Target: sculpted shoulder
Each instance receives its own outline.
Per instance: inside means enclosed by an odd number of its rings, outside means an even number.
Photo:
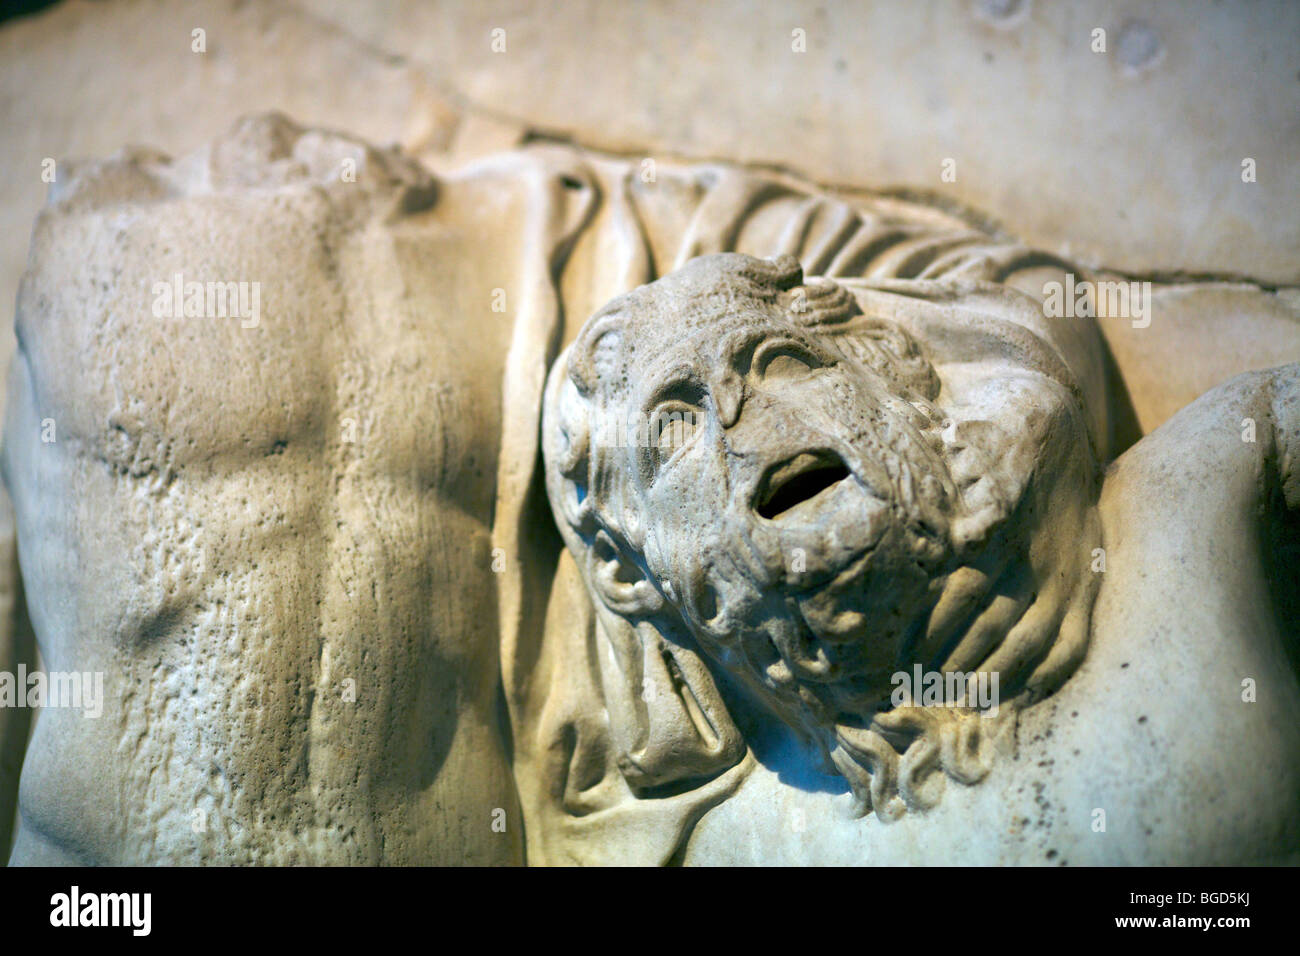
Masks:
[[[121,468],[167,444],[168,457],[265,453],[318,424],[330,389],[326,340],[345,320],[349,293],[340,261],[348,233],[397,204],[434,199],[435,181],[412,163],[395,159],[340,136],[302,131],[276,115],[245,120],[211,146],[175,162],[155,152],[132,149],[100,162],[72,167],[53,191],[35,229],[28,268],[20,291],[16,332],[33,402],[42,416],[56,420],[64,439],[76,439]],[[342,169],[354,169],[353,183],[340,180]]]
[[[1098,722],[1115,738],[1108,767],[1098,766],[1098,776],[1137,794],[1134,807],[1149,806],[1152,816],[1130,835],[1137,841],[1171,840],[1170,814],[1183,814],[1181,831],[1196,833],[1205,844],[1197,854],[1182,836],[1157,849],[1158,859],[1223,860],[1250,858],[1252,846],[1300,848],[1293,798],[1300,786],[1300,686],[1297,682],[1294,620],[1282,604],[1295,587],[1295,572],[1274,562],[1296,548],[1269,539],[1296,527],[1282,491],[1283,470],[1295,457],[1278,442],[1296,434],[1295,421],[1279,420],[1295,408],[1296,367],[1239,376],[1193,403],[1119,459],[1106,476],[1100,506],[1105,538],[1105,570],[1093,620],[1093,640],[1086,663],[1061,697],[1097,701]]]

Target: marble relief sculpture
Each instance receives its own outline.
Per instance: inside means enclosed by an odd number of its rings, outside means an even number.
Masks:
[[[735,164],[662,162],[648,181],[634,160],[538,141],[438,174],[399,152],[262,114],[185,158],[135,149],[73,171],[38,219],[18,306],[2,465],[17,524],[17,575],[43,667],[105,675],[102,718],[43,710],[25,747],[12,863],[1164,863],[1289,861],[1300,852],[1300,716],[1295,595],[1300,592],[1300,368],[1292,365],[1232,378],[1143,438],[1095,318],[1053,315],[1043,290],[1087,272],[935,204],[817,187],[792,175]],[[920,685],[899,700],[900,675],[963,675],[969,694],[929,704]],[[189,283],[223,285],[242,309],[186,311]]]

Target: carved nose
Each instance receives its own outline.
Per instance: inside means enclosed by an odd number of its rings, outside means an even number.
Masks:
[[[766,520],[779,520],[793,513],[802,506],[814,502],[850,476],[851,472],[838,454],[827,450],[802,453],[772,465],[765,472],[758,485],[754,502],[755,511]]]
[[[726,374],[718,378],[712,385],[712,392],[716,405],[719,421],[723,428],[732,428],[738,420],[744,390],[743,381],[737,376],[733,374]]]

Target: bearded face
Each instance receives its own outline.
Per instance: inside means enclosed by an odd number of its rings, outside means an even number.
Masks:
[[[896,395],[884,378],[822,337],[760,312],[749,312],[687,338],[651,349],[627,402],[612,412],[648,421],[648,442],[622,447],[606,461],[625,470],[643,523],[645,566],[709,652],[781,705],[857,714],[888,695],[890,677],[906,661],[913,632],[933,594],[930,585],[951,558],[950,526],[958,500],[942,456],[932,409],[919,396]]]
[[[619,320],[603,329],[599,321],[577,348],[587,349],[599,380],[588,403],[569,389],[569,399],[586,405],[590,420],[581,458],[589,465],[572,490],[610,506],[596,549],[621,552],[624,562],[641,566],[655,590],[710,655],[796,724],[820,723],[869,720],[874,706],[888,699],[892,675],[910,661],[918,630],[938,593],[935,583],[953,561],[952,525],[965,513],[940,439],[941,416],[931,403],[938,379],[905,333],[885,320],[860,321],[850,330],[820,327],[782,301],[756,299],[748,304],[731,299],[682,326],[665,325],[652,309],[613,309]],[[843,290],[822,288],[821,312],[846,317],[857,310]]]
[[[1078,543],[1088,541],[1088,476],[1076,449],[1087,439],[1078,405],[1041,345],[1018,326],[979,325],[989,354],[1014,358],[991,376],[951,365],[955,389],[941,393],[938,375],[912,337],[888,318],[864,315],[842,287],[802,284],[797,265],[719,255],[618,299],[591,319],[551,378],[543,433],[549,496],[599,608],[628,622],[644,622],[669,641],[688,638],[784,722],[812,739],[867,806],[925,806],[935,798],[925,780],[937,769],[966,784],[976,781],[988,767],[978,755],[978,718],[914,707],[891,709],[892,677],[919,664],[926,670],[989,668],[1035,692],[1067,674],[1086,647],[1086,625],[1065,653],[1048,655],[1079,576]],[[1029,515],[1052,513],[1065,523],[1033,544],[1034,521],[1006,521],[1020,507]],[[966,349],[974,338],[969,326],[959,328]]]

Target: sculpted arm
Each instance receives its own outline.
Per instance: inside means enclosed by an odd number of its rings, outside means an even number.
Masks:
[[[1300,365],[1292,364],[1268,370],[1242,374],[1203,395],[1138,445],[1144,459],[1154,458],[1153,452],[1161,451],[1221,468],[1220,485],[1235,486],[1241,505],[1255,514],[1265,514],[1274,519],[1270,524],[1273,533],[1295,536],[1295,513],[1300,510]]]
[[[1219,581],[1238,606],[1231,619],[1238,631],[1255,633],[1244,625],[1263,614],[1274,622],[1265,630],[1277,634],[1294,670],[1297,666],[1297,596],[1300,589],[1300,403],[1300,364],[1243,374],[1206,393],[1136,445],[1109,469],[1101,506],[1109,527],[1108,550],[1123,549],[1145,540],[1162,542],[1144,561],[1181,559],[1190,581],[1198,574]],[[1137,584],[1122,576],[1110,582],[1118,600]],[[1204,555],[1208,565],[1195,571],[1185,564]],[[1218,634],[1223,625],[1205,626]],[[1170,588],[1180,579],[1169,576]],[[1155,500],[1169,504],[1154,508]]]

